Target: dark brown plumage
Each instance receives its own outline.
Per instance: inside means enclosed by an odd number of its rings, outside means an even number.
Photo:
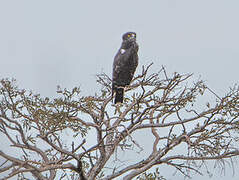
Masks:
[[[112,89],[112,96],[115,92],[115,98],[114,103],[123,103],[124,92],[124,88],[128,85],[129,85],[133,77],[138,64],[138,53],[137,55],[138,49],[138,45],[136,41],[136,33],[132,32],[127,32],[122,36],[123,41],[120,48],[117,53],[114,59],[113,68],[113,75],[112,80],[113,78]]]

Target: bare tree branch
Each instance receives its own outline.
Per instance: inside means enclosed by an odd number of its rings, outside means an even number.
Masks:
[[[174,73],[170,76],[163,65],[157,73],[150,73],[151,64],[142,68],[142,72],[133,79],[131,85],[126,88],[125,104],[112,105],[111,80],[104,72],[96,76],[97,81],[101,88],[94,96],[83,96],[79,87],[71,90],[57,88],[58,97],[54,99],[43,98],[39,95],[17,88],[15,80],[4,79],[0,80],[0,134],[10,145],[8,149],[13,148],[18,152],[15,156],[1,148],[0,155],[4,161],[0,167],[0,175],[6,178],[16,177],[20,175],[31,174],[33,178],[42,180],[49,179],[54,179],[60,174],[61,178],[94,180],[99,179],[109,180],[119,177],[126,180],[138,177],[142,180],[151,177],[164,179],[162,175],[157,172],[149,173],[155,167],[160,168],[163,164],[172,167],[184,177],[190,177],[192,172],[203,175],[203,167],[207,168],[207,161],[217,162],[219,168],[224,169],[228,162],[233,163],[235,157],[239,156],[238,148],[239,116],[239,88],[234,85],[224,97],[220,97],[200,80],[192,81],[192,74],[184,74]],[[131,156],[126,158],[122,155],[133,151],[141,157],[134,161],[130,161]],[[215,97],[215,101],[207,102],[204,107],[199,98],[208,98],[208,96]],[[150,135],[151,139],[143,139],[137,136],[137,133]],[[152,145],[146,149],[143,145],[144,141],[149,141]],[[89,137],[95,137],[94,142]],[[143,151],[150,151],[143,155]]]

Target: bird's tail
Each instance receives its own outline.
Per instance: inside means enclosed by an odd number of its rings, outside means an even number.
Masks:
[[[114,102],[115,104],[119,103],[123,103],[124,92],[124,88],[122,87],[116,87],[115,90],[116,93]]]

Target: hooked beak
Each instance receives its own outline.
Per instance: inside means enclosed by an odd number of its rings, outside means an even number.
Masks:
[[[128,40],[131,42],[136,41],[136,38],[133,34]]]

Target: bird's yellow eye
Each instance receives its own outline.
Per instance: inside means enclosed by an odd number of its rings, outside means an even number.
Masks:
[[[131,34],[128,34],[128,37],[131,37]]]

